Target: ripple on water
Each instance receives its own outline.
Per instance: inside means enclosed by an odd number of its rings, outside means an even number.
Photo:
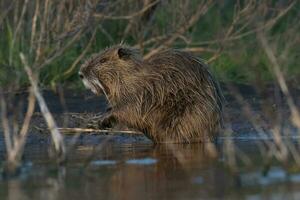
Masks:
[[[203,177],[199,176],[192,178],[192,183],[199,184],[203,184],[204,182],[204,181]]]
[[[91,162],[91,165],[97,166],[110,165],[114,165],[118,163],[114,160],[95,160]]]
[[[131,159],[126,161],[126,164],[141,165],[151,165],[157,163],[157,160],[152,158],[143,158],[141,159]]]
[[[299,174],[294,174],[290,175],[289,180],[295,183],[300,183],[300,174],[298,173]]]
[[[244,185],[249,185],[247,186],[254,185],[258,185],[256,184],[264,185],[264,186],[273,184],[285,182],[286,181],[288,177],[287,172],[283,169],[279,167],[273,167],[268,171],[267,175],[262,175],[262,173],[258,171],[249,173],[242,174],[241,176],[241,180]]]

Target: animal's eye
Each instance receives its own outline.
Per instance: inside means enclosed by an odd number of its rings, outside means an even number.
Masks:
[[[100,59],[100,63],[103,63],[107,61],[109,59],[105,58],[101,58],[103,59]]]

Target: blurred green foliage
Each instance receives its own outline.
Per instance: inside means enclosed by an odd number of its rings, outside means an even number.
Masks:
[[[217,40],[223,37],[226,31],[225,27],[229,27],[234,17],[236,6],[235,1],[228,1],[221,3],[215,3],[204,16],[188,30],[186,34],[192,42],[188,44],[179,39],[171,46],[178,48],[195,47],[199,46],[214,49],[222,49],[221,53],[210,65],[213,72],[221,81],[225,81],[250,84],[260,79],[264,81],[268,82],[273,80],[273,76],[268,67],[269,63],[261,48],[256,38],[255,32],[237,39],[223,43],[217,41],[205,44],[200,44],[206,41],[212,41]],[[93,28],[97,30],[95,38],[83,59],[76,66],[76,70],[67,76],[63,74],[73,63],[83,51],[92,35],[92,31],[87,31],[69,48],[60,56],[56,58],[49,64],[42,68],[39,73],[41,85],[46,87],[50,86],[54,86],[58,83],[76,87],[82,87],[76,74],[81,62],[91,54],[97,52],[106,47],[123,41],[130,45],[137,45],[139,37],[129,33],[124,38],[122,34],[127,25],[127,20],[102,20],[101,25],[106,31],[110,38],[97,26]],[[19,56],[19,52],[25,52],[30,63],[34,60],[34,54],[30,53],[30,26],[22,29],[18,37],[14,38],[14,34],[12,26],[12,19],[8,17],[3,19],[0,31],[0,84],[3,85],[13,82],[25,87],[28,83]],[[300,80],[299,54],[300,50],[300,39],[299,33],[300,29],[298,25],[300,4],[298,1],[289,12],[277,22],[275,26],[268,33],[271,41],[276,41],[276,53],[283,56],[280,60],[280,64],[284,73],[288,80]],[[180,9],[166,9],[158,7],[153,18],[157,27],[156,31],[168,34],[168,30],[171,25],[169,22],[180,13]],[[213,54],[212,52],[204,52],[196,55],[208,60]],[[150,45],[142,49],[146,52],[155,47]],[[192,8],[196,8],[197,1],[191,1]],[[50,51],[53,46],[49,45],[49,49],[44,49],[44,51]],[[258,15],[253,18],[261,18]],[[29,17],[23,20],[31,20]],[[243,23],[236,26],[241,27]]]

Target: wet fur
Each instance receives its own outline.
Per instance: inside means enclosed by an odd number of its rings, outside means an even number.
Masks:
[[[211,140],[215,138],[222,122],[222,94],[217,83],[209,72],[204,62],[193,56],[185,52],[174,50],[168,50],[155,55],[144,61],[136,49],[120,45],[109,48],[100,53],[93,56],[89,59],[81,66],[80,73],[88,88],[89,88],[97,94],[105,93],[112,109],[106,113],[106,117],[102,123],[108,125],[110,121],[116,121],[143,132],[149,138],[157,143],[166,142],[187,143],[204,141],[208,139]]]

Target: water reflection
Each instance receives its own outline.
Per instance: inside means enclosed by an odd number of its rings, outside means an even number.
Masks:
[[[28,177],[25,179],[12,179],[6,180],[6,184],[3,184],[6,189],[3,188],[7,194],[2,196],[6,197],[7,200],[26,200],[37,199],[54,200],[59,199],[60,195],[60,191],[64,190],[64,186],[65,184],[64,180],[65,174],[65,168],[60,168],[56,177],[51,177],[47,176],[46,177],[44,173],[39,175],[45,176],[43,179],[36,179],[35,175]],[[35,173],[33,170],[31,173]],[[42,172],[38,172],[38,174],[40,173]]]
[[[152,158],[143,158],[141,159],[131,159],[126,161],[126,164],[143,165],[151,165],[157,163],[157,160]]]
[[[108,187],[108,191],[106,198],[119,199],[172,199],[178,199],[190,197],[195,197],[207,193],[207,188],[203,190],[194,184],[194,178],[201,175],[210,181],[219,181],[225,176],[219,176],[217,168],[211,168],[216,159],[211,157],[206,151],[204,146],[199,144],[193,145],[160,145],[132,153],[125,153],[122,156],[123,161],[117,165],[107,183]],[[209,173],[199,173],[203,170],[207,171]]]
[[[30,167],[21,178],[0,181],[0,199],[16,200],[39,199],[47,200],[74,199],[185,199],[249,199],[272,198],[293,198],[298,199],[300,188],[299,173],[290,174],[279,166],[271,167],[266,176],[261,173],[261,161],[251,170],[242,171],[238,174],[232,174],[223,164],[222,159],[211,154],[204,145],[199,144],[187,145],[172,145],[118,145],[108,145],[91,160],[89,156],[95,153],[89,148],[78,148],[73,152],[67,165],[59,169],[52,163],[46,162],[40,157],[35,157]],[[251,148],[251,155],[257,157],[258,153]],[[245,151],[247,151],[246,145],[242,145]]]

